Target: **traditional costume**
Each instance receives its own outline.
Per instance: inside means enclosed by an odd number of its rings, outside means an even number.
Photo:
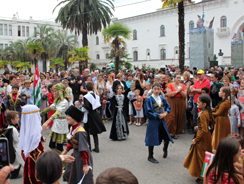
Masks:
[[[113,96],[111,100],[107,102],[106,111],[106,115],[109,120],[111,118],[110,107],[111,104],[115,103],[115,108],[113,112],[113,120],[111,129],[110,134],[110,139],[117,140],[122,140],[126,139],[129,135],[129,130],[128,125],[125,119],[124,99],[124,94],[118,95],[117,94]],[[132,105],[134,104],[132,103],[131,103]],[[134,114],[135,116],[135,113]]]
[[[87,140],[89,145],[90,151],[91,149],[90,134],[92,134],[94,139],[95,149],[93,149],[93,151],[98,152],[99,152],[99,148],[98,135],[96,135],[106,131],[106,129],[99,114],[97,113],[96,109],[97,109],[101,106],[100,101],[100,97],[93,92],[94,91],[89,91],[84,97],[84,103],[82,107],[82,112],[84,112],[84,116],[83,121],[85,123],[84,127],[87,133]]]
[[[228,100],[225,100],[225,101],[221,103],[215,108],[213,108],[213,115],[216,120],[216,125],[215,123],[214,131],[212,137],[212,150],[216,150],[220,141],[224,138],[230,135],[231,131],[230,126],[230,122],[228,117],[228,113],[230,108],[230,104]]]
[[[69,131],[67,122],[65,112],[68,108],[69,107],[68,102],[68,97],[67,93],[63,84],[59,83],[54,86],[54,89],[58,91],[59,92],[59,96],[57,97],[55,97],[54,103],[49,107],[48,107],[41,112],[41,115],[43,115],[52,110],[56,110],[54,114],[52,115],[50,119],[55,121],[54,122],[53,125],[52,124],[50,135],[49,134],[50,140],[49,146],[51,149],[55,149],[59,154],[62,153],[63,149],[63,143],[66,143],[67,141],[67,134]]]
[[[26,184],[41,184],[43,183],[37,181],[35,174],[35,164],[40,155],[44,152],[44,146],[43,146],[41,141],[42,137],[41,133],[42,129],[41,124],[41,119],[38,107],[34,105],[25,105],[22,109],[22,114],[21,123],[22,121],[20,132],[19,147],[22,151],[22,156],[25,162],[24,169],[24,176],[23,183]]]
[[[68,151],[72,149],[73,149],[73,154],[71,155],[75,157],[75,161],[71,164],[70,162],[66,167],[64,175],[63,174],[64,181],[70,181],[71,184],[75,184],[79,183],[82,178],[84,178],[83,179],[82,183],[91,184],[93,184],[93,173],[91,168],[88,173],[84,176],[83,169],[83,165],[88,165],[92,166],[92,156],[91,156],[87,142],[87,134],[85,130],[80,124],[79,122],[81,122],[83,114],[80,110],[73,106],[70,106],[65,113],[75,120],[77,124],[72,126],[71,129],[70,134],[70,138],[68,141],[66,150]]]
[[[211,133],[208,127],[209,127],[210,117],[208,110],[203,110],[197,119],[198,123],[198,131],[197,131],[195,140],[196,144],[192,145],[191,149],[183,164],[184,167],[188,169],[190,174],[194,177],[196,177],[202,180],[201,173],[206,151],[210,152],[212,151],[211,144]]]
[[[153,159],[153,163],[159,163],[153,157],[153,152],[154,146],[159,146],[161,143],[163,139],[164,141],[164,149],[163,147],[164,154],[164,158],[168,157],[167,156],[167,151],[169,143],[170,140],[173,144],[173,141],[168,130],[167,125],[164,119],[159,118],[160,114],[164,113],[165,112],[170,113],[171,109],[170,105],[163,97],[152,94],[152,96],[148,97],[145,103],[145,114],[146,116],[149,120],[147,127],[146,137],[145,140],[146,146],[148,146],[149,152],[148,160],[152,162]]]

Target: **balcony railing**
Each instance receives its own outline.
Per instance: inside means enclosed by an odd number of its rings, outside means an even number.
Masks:
[[[220,27],[222,28],[217,28],[217,30],[216,34],[220,37],[225,36],[229,36],[230,34],[229,27]]]

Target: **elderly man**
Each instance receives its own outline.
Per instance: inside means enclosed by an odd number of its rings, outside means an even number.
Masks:
[[[74,72],[74,76],[70,78],[70,82],[69,85],[71,88],[73,93],[73,97],[75,98],[73,98],[74,102],[79,99],[79,96],[81,92],[80,89],[81,84],[82,86],[82,79],[79,75],[79,70],[75,69]]]
[[[84,75],[82,76],[82,80],[85,81],[86,81],[86,76],[90,74],[90,71],[87,67],[84,71]]]
[[[93,83],[95,83],[97,79],[97,74],[98,76],[99,72],[98,70],[95,70],[93,74],[94,74],[93,78],[92,79]]]
[[[199,80],[196,81],[191,91],[194,93],[194,106],[193,119],[194,127],[198,126],[197,125],[198,110],[197,106],[197,102],[198,98],[201,94],[201,89],[205,87],[207,87],[209,90],[210,92],[210,82],[205,76],[205,72],[203,70],[199,70],[197,73],[198,77]]]

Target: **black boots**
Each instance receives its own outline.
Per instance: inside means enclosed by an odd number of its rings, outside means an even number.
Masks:
[[[153,163],[159,163],[153,156],[153,151],[154,147],[153,146],[149,146],[148,148],[149,152],[148,161],[149,161]]]
[[[99,153],[99,147],[98,136],[96,133],[94,136],[93,134],[94,141],[95,149],[91,150],[97,153]]]
[[[167,158],[167,153],[169,142],[170,141],[164,141],[164,145],[163,149],[164,155],[163,153],[163,158]]]

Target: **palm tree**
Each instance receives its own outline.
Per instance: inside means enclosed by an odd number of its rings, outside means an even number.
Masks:
[[[162,8],[169,8],[176,7],[178,4],[178,17],[179,29],[178,33],[179,41],[179,68],[180,68],[182,73],[184,72],[185,54],[185,24],[184,20],[185,20],[184,6],[184,2],[186,1],[190,3],[192,3],[192,1],[190,0],[160,0],[164,3],[163,4]]]
[[[47,66],[47,61],[50,57],[50,52],[49,52],[51,48],[50,46],[52,42],[52,38],[53,28],[49,27],[48,26],[47,24],[37,25],[37,30],[34,36],[34,40],[42,43],[42,48],[44,49],[44,53],[43,51],[40,56],[42,60],[43,64],[43,71],[46,72]]]
[[[120,58],[123,54],[125,49],[126,44],[124,40],[122,39],[130,39],[132,31],[127,26],[117,22],[114,23],[103,30],[102,33],[105,38],[104,40],[105,42],[106,43],[112,40],[111,46],[112,46],[111,54],[114,54],[115,58],[115,72],[117,75],[119,68],[119,64]]]
[[[31,58],[34,59],[34,65],[36,66],[38,59],[38,58],[41,54],[42,52],[43,54],[44,50],[42,47],[42,43],[38,41],[34,42],[29,42],[27,46],[26,45],[27,50],[28,48],[27,53],[30,54]]]
[[[73,47],[73,51],[68,51],[68,54],[71,56],[68,61],[72,63],[78,61],[83,64],[85,61],[90,60],[91,60],[88,55],[88,53],[89,47],[83,47],[79,48]]]
[[[67,70],[68,60],[68,51],[73,51],[73,47],[79,46],[78,45],[78,37],[75,35],[70,35],[67,30],[61,30],[63,31],[57,30],[53,35],[53,42],[51,45],[51,47],[56,48],[54,49],[55,55],[54,53],[55,57],[61,57],[64,61],[65,59],[65,70]]]
[[[111,10],[114,10],[113,0],[64,0],[58,4],[53,10],[54,12],[56,8],[62,4],[66,4],[64,6],[60,8],[58,15],[55,21],[60,22],[63,27],[63,29],[70,29],[72,33],[74,30],[76,34],[80,35],[80,32],[82,32],[82,46],[84,47],[88,46],[88,39],[87,35],[90,34],[97,34],[98,31],[101,31],[101,29],[106,27],[110,22],[113,15]],[[81,71],[81,66],[82,62],[79,62],[80,73]],[[87,62],[86,60],[86,64],[87,66]]]
[[[16,59],[18,59],[22,62],[26,62],[31,61],[30,55],[26,52],[29,50],[25,47],[29,44],[30,41],[31,43],[31,38],[28,38],[24,40],[17,40],[16,43],[18,47],[19,54],[19,58]]]
[[[58,67],[60,66],[64,66],[64,62],[66,61],[61,58],[55,58],[57,59],[51,58],[50,61],[50,66],[48,67],[53,68],[55,65],[56,69],[56,73],[58,73]]]

